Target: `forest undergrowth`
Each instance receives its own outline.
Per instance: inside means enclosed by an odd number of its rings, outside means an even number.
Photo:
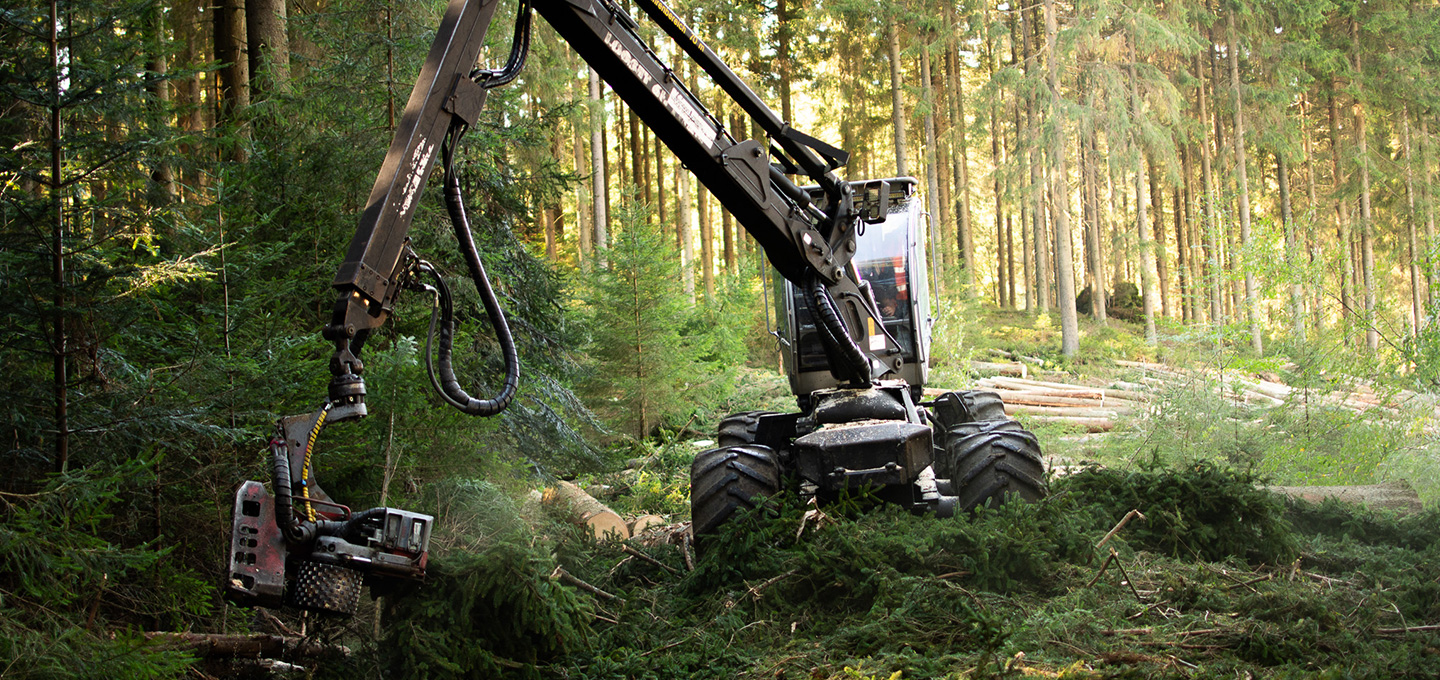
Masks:
[[[888,507],[862,509],[864,498],[819,512],[790,497],[777,502],[769,515],[732,524],[691,563],[682,546],[663,539],[598,543],[544,516],[529,516],[491,491],[489,524],[510,522],[479,551],[439,556],[434,582],[394,605],[385,617],[389,638],[364,660],[379,664],[396,677],[725,678],[1237,677],[1434,677],[1440,667],[1440,530],[1435,510],[1404,518],[1331,502],[1321,505],[1291,501],[1257,488],[1254,474],[1203,463],[1184,468],[1093,469],[1053,482],[1051,498],[1034,505],[1013,504],[954,519],[918,518]],[[561,572],[594,588],[597,595],[562,583]],[[1132,509],[1144,514],[1105,538]]]

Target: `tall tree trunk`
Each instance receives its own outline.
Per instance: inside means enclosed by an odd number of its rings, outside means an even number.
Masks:
[[[577,263],[582,267],[588,267],[592,255],[593,221],[593,203],[590,197],[593,185],[580,180],[576,185],[575,203],[578,226]],[[593,178],[595,171],[591,165],[591,159],[585,148],[584,138],[579,124],[572,124],[572,152],[574,169],[576,176]]]
[[[1071,230],[1069,222],[1069,202],[1068,177],[1064,147],[1064,125],[1059,106],[1061,95],[1058,82],[1058,61],[1056,48],[1057,20],[1054,0],[1045,0],[1045,24],[1050,105],[1049,115],[1056,128],[1051,137],[1051,207],[1057,269],[1057,292],[1062,334],[1062,354],[1073,357],[1079,350],[1079,333],[1075,296]]]
[[[604,135],[605,121],[605,113],[601,82],[597,72],[593,69],[589,69],[589,111],[592,183],[592,224],[594,232],[593,243],[598,252],[597,261],[601,267],[606,266],[606,257],[603,251],[608,247],[608,215],[607,178]]]
[[[1181,173],[1181,183],[1175,187],[1175,268],[1179,273],[1179,308],[1181,308],[1181,320],[1187,323],[1195,323],[1195,279],[1191,277],[1191,267],[1194,267],[1194,257],[1189,250],[1189,225],[1191,225],[1191,189],[1189,159],[1189,144],[1183,144],[1179,150],[1179,173]]]
[[[170,84],[168,80],[168,55],[170,51],[170,42],[167,36],[167,24],[159,8],[151,8],[147,15],[146,58],[147,77],[150,81],[146,88],[155,104],[154,116],[160,120],[168,120],[170,113]],[[158,190],[158,202],[168,202],[174,200],[177,194],[177,187],[171,166],[166,160],[161,159],[153,166],[151,178]]]
[[[715,297],[714,246],[713,231],[709,207],[708,191],[697,183],[696,189],[697,199],[697,207],[701,241],[701,267],[706,303],[712,304]]]
[[[654,149],[653,154],[655,171],[654,169],[655,195],[658,224],[663,225],[667,224],[666,197],[664,189],[664,180],[665,176],[664,161],[665,153],[662,147],[663,143],[657,136],[654,140]]]
[[[1423,191],[1423,201],[1426,215],[1425,240],[1422,250],[1422,259],[1427,276],[1427,302],[1431,305],[1435,304],[1436,289],[1440,287],[1440,273],[1432,260],[1431,254],[1436,245],[1435,202],[1431,171],[1430,142],[1427,112],[1422,111],[1419,116],[1421,159],[1421,187]]]
[[[1204,138],[1204,123],[1208,118],[1205,77],[1200,55],[1195,56],[1196,71],[1198,75],[1197,90],[1201,136],[1200,144],[1202,168],[1202,189],[1204,193],[1201,203],[1204,221],[1202,228],[1204,247],[1206,255],[1205,266],[1208,297],[1210,305],[1210,319],[1212,323],[1223,323],[1224,319],[1221,291],[1221,277],[1220,255],[1216,239],[1218,228],[1217,217],[1215,213],[1216,197],[1212,166],[1212,153],[1210,142]]]
[[[1352,85],[1355,92],[1354,115],[1359,155],[1361,230],[1361,248],[1363,283],[1365,288],[1366,334],[1366,345],[1371,352],[1378,350],[1379,340],[1376,315],[1377,309],[1377,284],[1374,273],[1373,227],[1366,114],[1363,99],[1363,73],[1359,43],[1359,28],[1355,20],[1351,19],[1352,54],[1354,61],[1355,80]]]
[[[51,0],[49,22],[49,51],[51,72],[50,137],[50,167],[49,184],[51,203],[51,282],[53,289],[53,306],[51,338],[52,382],[54,402],[55,442],[54,470],[59,474],[68,470],[70,434],[68,419],[68,333],[66,319],[67,292],[66,288],[64,191],[62,133],[60,11],[56,0]],[[70,66],[67,54],[65,67],[68,72]]]
[[[899,33],[896,21],[890,19],[887,29],[887,43],[890,71],[893,134],[896,160],[896,176],[903,177],[910,175],[906,160],[906,135],[900,57],[901,59]]]
[[[928,49],[921,49],[921,77],[926,106],[924,118],[925,148],[924,158],[927,201],[927,209],[930,215],[928,222],[932,236],[931,241],[933,244],[944,229],[944,223],[941,219],[940,182],[937,165],[938,158],[934,111],[936,103],[935,92],[932,84],[931,61]],[[933,252],[931,257],[941,257],[941,252]],[[937,281],[937,287],[942,283]],[[969,293],[967,286],[965,294]]]
[[[1413,165],[1411,153],[1411,131],[1408,113],[1408,106],[1403,105],[1400,112],[1402,133],[1401,140],[1404,162],[1404,171],[1407,207],[1405,219],[1407,229],[1409,252],[1409,269],[1411,286],[1412,334],[1418,337],[1425,315],[1421,280],[1415,192]]]
[[[693,218],[691,212],[690,187],[690,173],[677,163],[675,167],[675,181],[677,188],[677,231],[680,241],[682,287],[686,295],[687,304],[693,303],[696,289],[693,263],[695,259],[693,232]]]
[[[236,135],[243,138],[244,130],[240,123],[242,113],[249,105],[250,99],[249,66],[245,16],[243,0],[217,0],[213,10],[214,45],[215,61],[220,63],[217,75],[219,92],[216,121],[218,126],[234,126]],[[230,143],[227,155],[230,161],[244,162],[248,156],[243,143]]]
[[[1091,263],[1091,285],[1092,313],[1096,321],[1103,325],[1107,325],[1107,283],[1104,268],[1103,236],[1106,224],[1101,217],[1100,197],[1095,165],[1098,157],[1098,152],[1095,129],[1092,125],[1087,131],[1086,138],[1087,151],[1084,165],[1085,183],[1089,188],[1089,199],[1092,224],[1088,249],[1092,252]]]
[[[1338,109],[1335,94],[1339,87],[1332,77],[1328,101],[1329,115],[1329,136],[1332,164],[1332,192],[1336,226],[1338,262],[1341,279],[1341,311],[1340,318],[1343,336],[1348,340],[1349,330],[1346,326],[1354,312],[1354,286],[1351,272],[1350,243],[1351,239],[1347,205],[1342,193],[1345,177],[1341,159]]]
[[[1132,130],[1132,142],[1135,146],[1135,166],[1136,232],[1138,237],[1142,302],[1146,342],[1153,345],[1159,342],[1154,318],[1155,308],[1155,285],[1152,260],[1148,255],[1149,247],[1146,205],[1144,158],[1138,133]],[[1132,120],[1138,120],[1140,113],[1138,82],[1138,63],[1135,47],[1135,31],[1132,25],[1128,40],[1130,62],[1129,77],[1131,113]]]
[[[994,200],[994,222],[996,238],[997,302],[1000,307],[1014,307],[1013,285],[1011,275],[1013,268],[1005,219],[1004,196],[1002,188],[1001,171],[1005,164],[1002,149],[998,98],[991,98],[989,107],[991,154],[992,160],[991,183]],[[993,80],[999,58],[992,36],[987,31],[986,42],[988,49],[986,63],[989,76]],[[987,21],[989,11],[987,6]]]
[[[1243,103],[1238,65],[1238,39],[1233,10],[1227,12],[1228,44],[1228,56],[1234,103],[1233,143],[1235,156],[1238,210],[1239,214],[1241,251],[1238,255],[1248,255],[1251,248],[1251,218],[1248,192],[1247,159],[1244,141],[1245,134],[1243,112]],[[1252,268],[1244,265],[1240,257],[1244,271],[1245,299],[1245,311],[1251,337],[1251,346],[1258,356],[1263,353],[1263,342],[1258,315],[1257,286]]]
[[[953,3],[945,3],[947,19],[946,25],[952,28],[947,42],[946,69],[950,107],[951,132],[954,149],[952,156],[952,172],[957,198],[954,203],[956,215],[957,234],[965,269],[962,280],[968,291],[973,289],[976,284],[976,258],[970,199],[970,182],[968,162],[968,137],[965,108],[965,99],[956,37],[960,30],[955,24]]]
[[[1161,317],[1171,317],[1171,308],[1169,296],[1169,273],[1165,253],[1165,240],[1163,196],[1164,192],[1153,157],[1147,154],[1146,158],[1150,188],[1150,197],[1153,214],[1153,230],[1154,258],[1157,271],[1158,290],[1161,304]]]
[[[1289,187],[1289,168],[1283,153],[1276,153],[1277,174],[1282,223],[1285,235],[1286,255],[1289,270],[1288,275],[1291,279],[1291,299],[1292,331],[1299,342],[1304,342],[1306,337],[1306,326],[1304,318],[1304,293],[1297,276],[1301,266],[1298,239],[1294,220]]]
[[[1042,175],[1043,166],[1041,146],[1038,142],[1039,127],[1036,114],[1036,95],[1032,92],[1025,100],[1026,126],[1030,133],[1025,140],[1029,158],[1029,192],[1031,200],[1030,209],[1037,307],[1046,311],[1054,305],[1051,299],[1051,273],[1045,217],[1045,184]],[[1028,11],[1021,11],[1023,42],[1025,57],[1024,71],[1028,79],[1031,75],[1032,58],[1038,59],[1032,45],[1035,41],[1036,24],[1034,7]]]
[[[251,75],[252,99],[261,100],[289,91],[290,77],[290,53],[287,32],[287,0],[244,0],[249,67]]]
[[[1302,146],[1305,156],[1307,203],[1306,217],[1303,221],[1305,228],[1305,246],[1310,272],[1316,271],[1315,267],[1319,254],[1316,239],[1316,228],[1319,218],[1319,205],[1317,197],[1317,179],[1311,135],[1310,115],[1313,108],[1308,99],[1308,95],[1302,95],[1300,115],[1302,134]],[[1318,333],[1321,329],[1320,296],[1323,289],[1320,281],[1313,280],[1308,275],[1302,278],[1302,286],[1308,286],[1311,306],[1305,313],[1308,324],[1313,326]]]
[[[794,123],[791,92],[793,75],[793,69],[791,49],[792,18],[788,0],[776,0],[776,23],[777,51],[776,55],[779,68],[779,86],[783,120],[787,123]]]

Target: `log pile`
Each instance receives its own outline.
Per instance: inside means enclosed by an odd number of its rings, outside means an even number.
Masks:
[[[1195,371],[1150,362],[1116,361],[1116,365],[1140,371],[1134,382],[1115,380],[1106,386],[1080,385],[1032,379],[1043,371],[1030,367],[1029,357],[1013,357],[1019,360],[1011,362],[972,361],[972,367],[988,377],[979,379],[973,388],[994,391],[1002,397],[1007,415],[1026,415],[1028,420],[1072,424],[1092,433],[1112,431],[1121,416],[1146,415],[1160,400],[1160,393],[1167,389],[1186,384],[1209,383],[1212,390],[1216,381],[1224,386],[1223,395],[1234,403],[1262,408],[1290,405],[1324,406],[1370,415],[1399,414],[1401,408],[1422,408],[1440,418],[1440,402],[1428,395],[1402,390],[1392,395],[1379,395],[1370,384],[1360,381],[1341,390],[1327,391],[1297,388],[1285,384],[1273,373],[1252,374],[1230,369],[1219,371]],[[927,398],[938,396],[944,390],[926,389]],[[996,357],[1012,358],[1010,353]]]
[[[984,378],[977,382],[977,388],[993,391],[1001,397],[1007,415],[1025,415],[1029,421],[1064,423],[1077,426],[1088,432],[1107,432],[1113,429],[1119,416],[1144,412],[1149,396],[1137,390],[1067,384],[1057,382],[1005,377]]]

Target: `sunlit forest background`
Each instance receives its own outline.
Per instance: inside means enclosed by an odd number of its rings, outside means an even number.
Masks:
[[[1029,4],[936,0],[675,0],[671,8],[794,127],[853,153],[844,178],[917,177],[938,265],[936,381],[960,389],[972,378],[970,360],[1025,355],[1051,370],[1081,373],[1107,359],[1166,360],[1301,371],[1318,382],[1345,373],[1424,393],[1440,381],[1435,179],[1440,122],[1440,5],[1396,0],[1046,0]],[[258,630],[258,615],[223,603],[219,588],[235,484],[265,477],[265,442],[278,415],[314,411],[325,395],[331,346],[319,336],[335,297],[330,285],[446,3],[435,0],[19,0],[0,9],[0,435],[0,677],[183,677],[193,659],[147,645],[141,632]],[[430,392],[421,357],[431,300],[408,296],[366,349],[370,417],[326,433],[321,467],[328,490],[354,507],[387,504],[438,513],[437,542],[473,513],[458,509],[479,484],[516,494],[551,480],[597,473],[709,433],[724,413],[791,404],[778,369],[772,272],[754,241],[543,21],[537,21],[528,67],[515,83],[493,92],[457,157],[478,243],[516,330],[524,368],[520,397],[501,418],[473,419],[452,412]],[[411,233],[415,249],[456,281],[464,378],[483,392],[497,385],[501,360],[432,185]],[[749,120],[652,25],[640,23],[657,52],[738,139],[756,135]],[[480,62],[498,66],[506,58],[517,2],[501,4]],[[649,480],[652,508],[685,517],[685,488]],[[1366,441],[1401,445],[1403,430],[1367,431]]]

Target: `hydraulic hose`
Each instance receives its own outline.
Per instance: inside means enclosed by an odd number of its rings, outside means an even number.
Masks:
[[[316,536],[317,526],[312,522],[302,521],[294,514],[292,496],[293,494],[289,455],[284,438],[276,438],[271,441],[273,478],[275,501],[275,518],[278,526],[287,542],[292,545],[304,545],[313,541]]]
[[[489,319],[495,331],[505,364],[505,380],[498,393],[491,398],[477,399],[469,395],[460,385],[453,368],[453,345],[454,325],[453,312],[448,289],[441,287],[442,311],[435,370],[438,374],[437,386],[443,399],[463,413],[479,416],[492,416],[504,410],[513,399],[518,389],[520,364],[517,351],[509,325],[498,302],[476,248],[465,211],[458,175],[453,170],[453,149],[464,128],[457,125],[447,136],[443,149],[445,202],[460,249]]]
[[[841,357],[848,365],[848,374],[854,383],[868,383],[870,375],[869,367],[870,363],[863,350],[850,336],[818,274],[812,271],[806,276],[806,286],[811,308],[823,337],[833,342]]]

